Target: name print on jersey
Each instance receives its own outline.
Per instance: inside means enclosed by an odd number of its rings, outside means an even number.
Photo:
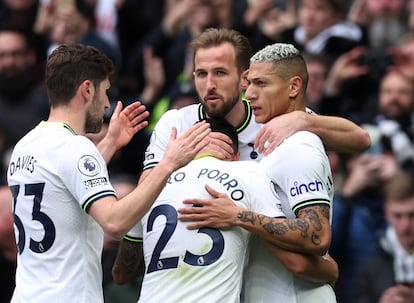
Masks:
[[[228,193],[233,201],[238,201],[244,198],[244,194],[243,190],[239,187],[239,183],[235,178],[230,176],[227,172],[221,172],[216,169],[203,168],[198,172],[197,177],[198,179],[202,178],[206,178],[217,182],[221,184]],[[168,179],[167,183],[171,184],[174,182],[179,182],[185,180],[186,176],[184,172],[177,172]]]
[[[25,155],[23,156],[19,156],[16,161],[12,161],[9,166],[10,177],[11,176],[15,173],[15,172],[23,170],[28,172],[33,173],[34,169],[35,169],[35,165],[37,161],[34,157],[34,156],[29,155]]]

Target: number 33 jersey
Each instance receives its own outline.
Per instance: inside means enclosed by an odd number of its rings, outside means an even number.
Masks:
[[[92,203],[102,197],[115,194],[109,182],[105,162],[93,143],[85,137],[76,135],[70,127],[62,123],[42,122],[24,137],[15,147],[10,160],[8,170],[8,183],[13,195],[13,208],[16,240],[19,250],[17,261],[16,286],[12,302],[103,302],[102,287],[101,253],[103,244],[103,230],[87,212]]]

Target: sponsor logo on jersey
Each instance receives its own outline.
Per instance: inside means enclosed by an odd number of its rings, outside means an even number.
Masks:
[[[108,184],[108,182],[107,178],[103,177],[99,178],[83,181],[84,184],[87,189],[93,188],[101,186],[104,186]]]
[[[150,152],[145,152],[145,156],[146,160],[153,160],[155,156],[154,153]]]
[[[81,173],[86,176],[91,177],[95,176],[100,173],[101,168],[100,167],[99,163],[93,156],[89,155],[85,155],[80,158],[78,162],[78,168]]]
[[[306,183],[300,183],[296,181],[295,181],[293,185],[290,189],[289,192],[292,197],[298,196],[306,193],[313,192],[322,191],[324,188],[322,181],[317,180]]]

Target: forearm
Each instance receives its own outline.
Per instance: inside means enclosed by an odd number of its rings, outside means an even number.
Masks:
[[[110,140],[106,137],[105,137],[97,144],[97,148],[107,164],[108,164],[118,149],[119,148],[115,145],[114,145],[112,140]]]
[[[116,259],[112,268],[112,276],[114,281],[118,284],[123,284],[129,282],[139,275],[141,272],[143,260],[142,247],[142,243],[136,243],[128,241],[124,239],[120,243]]]
[[[317,115],[303,114],[303,130],[308,130],[318,135],[322,140],[325,146],[329,150],[333,150],[348,153],[359,153],[369,148],[371,141],[367,131],[366,131],[351,121],[340,117]]]
[[[328,283],[334,286],[337,280],[339,273],[337,263],[329,256],[317,256],[308,254],[304,254],[287,251],[268,243],[267,244],[270,250],[283,264],[286,268],[298,276],[308,281],[318,283]]]
[[[122,239],[125,234],[142,218],[149,209],[164,187],[170,174],[177,168],[172,164],[165,161],[159,163],[143,181],[130,193],[121,199],[117,201],[113,198],[103,198],[91,205],[90,213],[99,223],[107,234],[116,239]]]
[[[300,218],[288,219],[274,218],[259,214],[246,210],[241,210],[238,214],[234,224],[243,228],[259,236],[264,240],[283,249],[294,252],[305,253],[309,253],[319,255],[324,255],[329,248],[331,236],[329,222],[324,221],[317,225],[311,222],[310,218]]]

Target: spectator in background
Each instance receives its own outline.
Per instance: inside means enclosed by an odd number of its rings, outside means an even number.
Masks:
[[[370,124],[364,126],[370,133],[372,142],[371,149],[365,154],[352,157],[346,159],[347,171],[340,192],[336,197],[334,208],[332,254],[337,260],[342,273],[337,288],[341,291],[345,291],[344,295],[348,300],[352,294],[352,289],[355,272],[360,263],[366,259],[379,253],[379,236],[383,231],[385,224],[385,219],[383,215],[384,191],[384,185],[400,170],[413,171],[414,145],[412,138],[412,117],[414,110],[414,81],[398,70],[391,70],[381,79],[377,104],[380,114],[375,117]]]
[[[164,69],[165,81],[163,86],[158,93],[157,100],[167,94],[172,86],[177,82],[185,82],[191,80],[192,66],[192,53],[189,47],[189,42],[195,37],[208,27],[212,27],[219,26],[218,19],[209,0],[204,0],[199,1],[191,0],[171,0],[166,8],[165,14],[161,23],[142,40],[135,46],[134,50],[126,63],[126,73],[136,79],[137,84],[140,84],[139,77],[143,77],[144,68],[143,53],[144,47],[148,46],[152,47],[153,55],[162,59]],[[139,93],[143,89],[138,87],[135,93]]]
[[[325,83],[330,66],[326,57],[320,54],[310,54],[304,53],[303,56],[306,63],[309,76],[309,79],[306,91],[306,105],[314,111],[318,113],[320,112],[320,103],[323,95]]]
[[[387,145],[395,157],[399,165],[404,169],[410,171],[414,171],[414,79],[406,76],[405,74],[395,70],[388,73],[384,76],[381,82],[379,97],[379,114],[374,121],[380,133],[382,140],[385,140]]]
[[[247,0],[246,3],[241,20],[238,24],[239,30],[245,34],[250,40],[254,50],[258,50],[273,42],[281,40],[281,33],[289,28],[294,27],[297,23],[297,5],[297,1],[293,0]]]
[[[61,44],[68,44],[79,43],[93,46],[104,52],[114,63],[117,68],[120,68],[122,61],[120,50],[107,42],[99,33],[95,27],[95,3],[87,0],[73,0],[69,1],[56,1],[58,2],[42,1],[39,11],[45,10],[49,13],[38,14],[37,27],[38,31],[49,36],[50,43],[47,54],[50,54],[55,48]]]
[[[46,92],[41,82],[42,78],[37,73],[36,64],[37,58],[30,33],[19,27],[7,24],[0,24],[0,138],[3,138],[3,143],[0,147],[0,153],[3,158],[9,149],[29,130],[48,115],[48,101]],[[2,182],[5,175],[3,168],[1,174]]]
[[[0,19],[2,23],[12,24],[15,26],[21,27],[28,31],[33,31],[35,27],[38,11],[38,3],[45,0],[0,0]],[[47,38],[46,36],[40,33],[35,33],[32,47],[33,47],[40,56],[38,57],[39,63],[43,63],[46,60]]]
[[[414,302],[414,186],[414,179],[412,174],[403,173],[399,173],[387,183],[386,199],[384,207],[384,212],[388,225],[386,230],[379,242],[381,249],[380,253],[376,256],[368,259],[359,266],[359,270],[355,276],[355,282],[353,287],[355,293],[350,302],[355,303],[371,303],[375,302],[382,303],[409,303]]]
[[[369,52],[369,48],[365,47],[356,47],[336,58],[329,71],[325,84],[324,91],[320,104],[320,113],[345,117],[360,125],[364,123],[370,123],[378,113],[378,94],[380,77],[384,74],[391,65],[385,53],[379,56]],[[365,57],[365,61],[361,59]]]
[[[368,42],[368,46],[372,49],[382,49],[386,47],[395,46],[398,44],[398,40],[408,29],[408,24],[409,12],[407,4],[408,0],[353,0],[347,19],[361,26],[367,34]]]
[[[139,44],[144,37],[161,23],[165,10],[165,4],[166,0],[117,0],[117,8],[118,18],[117,25],[118,35],[122,56],[124,62],[124,58],[129,58],[131,52],[135,45]],[[122,72],[127,67],[124,63],[122,66]]]
[[[366,44],[364,33],[358,25],[346,20],[346,9],[343,0],[299,0],[298,9],[297,25],[282,32],[281,41],[294,44],[299,49],[311,54],[321,54],[326,56],[332,62],[340,55],[356,46]]]
[[[382,209],[384,200],[384,186],[395,174],[399,168],[392,155],[368,153],[345,158],[346,169],[342,187],[336,194],[333,209],[331,255],[338,263],[340,274],[336,290],[339,303],[350,302],[353,290],[355,271],[361,262],[379,253],[378,238],[385,225]]]

